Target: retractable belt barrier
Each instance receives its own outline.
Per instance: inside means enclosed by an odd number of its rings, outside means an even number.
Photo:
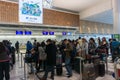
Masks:
[[[36,70],[34,66],[33,68],[33,63],[35,62],[30,63],[26,63],[24,59],[24,78],[21,80],[27,80],[26,73],[26,68],[25,63],[28,64],[29,67],[31,68],[33,69],[31,69],[34,75],[34,80],[39,80],[37,79],[41,80],[40,76],[38,75]],[[79,63],[75,63],[71,64],[63,65],[61,66],[64,67],[68,65],[72,65],[71,66],[73,65],[77,65]],[[21,58],[21,67],[23,63],[22,62],[23,55],[22,54],[25,54],[26,53],[21,53],[21,55],[22,55]],[[62,67],[55,67],[58,65],[55,65],[54,69],[60,68]],[[41,70],[38,72],[44,72],[46,70]],[[82,71],[81,67],[80,68],[80,72],[82,73]],[[80,75],[81,80],[82,78],[82,74],[81,74]],[[80,66],[81,66],[81,62],[80,60]],[[30,64],[30,65],[29,66],[29,64]]]
[[[22,62],[23,58],[23,54],[27,54],[25,53],[21,53],[21,67],[20,68],[24,67],[23,66],[23,60]]]
[[[25,60],[24,62],[24,74],[23,78],[20,79],[22,80],[27,80],[26,69]],[[22,64],[22,57],[23,59],[22,54],[21,52],[21,68],[22,66],[23,62]]]

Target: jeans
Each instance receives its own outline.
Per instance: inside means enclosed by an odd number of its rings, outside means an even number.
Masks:
[[[10,77],[9,70],[10,72],[9,67],[9,61],[5,61],[7,62],[0,62],[0,80],[3,80],[4,78],[5,75],[5,80],[10,80]]]
[[[36,67],[37,71],[39,71],[41,67],[42,67],[42,68],[45,72],[45,68],[46,64],[45,61],[41,60],[40,59],[36,66],[38,67]]]
[[[34,70],[33,63],[28,63],[29,69],[30,67],[30,73],[29,71],[30,74],[34,73]]]
[[[43,77],[47,79],[48,73],[51,72],[51,77],[54,78],[54,65],[49,66],[51,65],[47,65],[44,76]]]
[[[72,73],[72,69],[70,63],[71,58],[70,60],[70,58],[66,58],[65,61],[65,65],[67,66],[65,66],[68,73],[68,75],[70,75],[71,77]]]

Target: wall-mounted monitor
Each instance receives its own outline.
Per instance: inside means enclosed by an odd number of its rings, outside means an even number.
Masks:
[[[47,31],[43,31],[42,34],[44,35],[48,35],[48,32]]]
[[[54,33],[55,32],[51,31],[50,30],[49,35],[54,35]]]
[[[70,32],[68,32],[67,35],[72,35],[72,33]]]
[[[62,35],[66,35],[68,33],[66,32],[62,32]]]
[[[17,30],[16,31],[16,35],[23,35],[23,31]]]
[[[25,31],[24,34],[27,35],[32,35],[32,32],[30,31]]]

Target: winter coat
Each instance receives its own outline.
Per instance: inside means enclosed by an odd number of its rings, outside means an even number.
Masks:
[[[46,46],[46,50],[45,51],[47,55],[47,60],[46,58],[47,65],[51,65],[49,66],[54,65],[56,65],[56,59],[57,47],[52,43],[51,43]]]

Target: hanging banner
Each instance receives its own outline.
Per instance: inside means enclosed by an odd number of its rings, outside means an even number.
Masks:
[[[41,23],[39,24],[43,23],[43,11],[42,4],[42,0],[19,0],[19,22],[32,23]]]

